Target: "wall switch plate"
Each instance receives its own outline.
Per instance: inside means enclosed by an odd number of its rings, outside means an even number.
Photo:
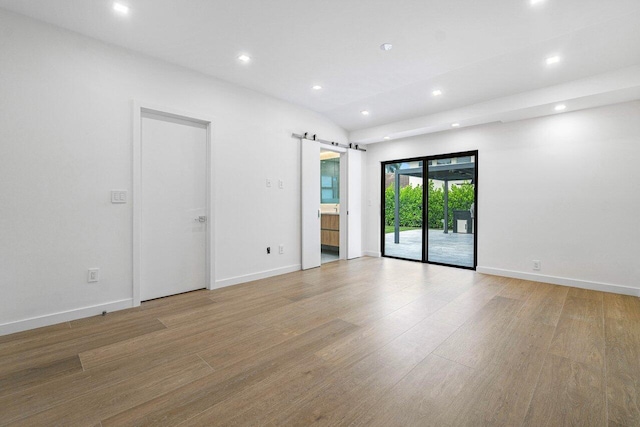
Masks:
[[[272,182],[271,179],[267,178],[266,181],[266,187],[270,187],[272,186]]]
[[[127,191],[125,190],[112,190],[111,193],[111,203],[116,204],[120,204],[127,203]]]
[[[99,268],[91,268],[88,271],[87,283],[98,282],[99,280]]]
[[[279,247],[279,254],[284,254],[284,244],[280,244]]]
[[[533,270],[539,271],[541,268],[541,264],[540,260],[533,260]]]
[[[284,185],[283,180],[278,180],[278,185],[279,189],[283,189],[284,187]]]

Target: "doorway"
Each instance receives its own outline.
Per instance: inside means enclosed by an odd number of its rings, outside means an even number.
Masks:
[[[211,220],[210,121],[157,109],[146,108],[136,104],[134,112],[134,306],[142,301],[210,287],[211,273]]]
[[[320,149],[320,188],[321,242],[321,264],[336,261],[340,259],[341,225],[340,217],[341,213],[341,194],[340,190],[341,184],[341,153],[325,149]]]
[[[478,178],[477,169],[478,151],[467,152],[392,161],[382,163],[382,256],[391,257],[470,269],[475,269],[477,262],[477,235],[476,231]]]
[[[324,231],[325,238],[324,242],[325,252],[332,252],[326,261],[336,260],[335,253],[339,254],[337,259],[352,259],[362,256],[361,217],[361,188],[362,164],[361,149],[339,146],[334,143],[322,142],[326,147],[321,150],[319,141],[294,134],[293,136],[300,139],[301,147],[301,266],[303,270],[319,267],[323,263],[322,256],[323,243],[322,236]],[[331,157],[336,164],[331,167],[326,167],[324,181],[321,169],[322,156]],[[322,223],[323,211],[329,215],[324,216],[324,228]],[[336,247],[335,236],[339,236],[339,243]],[[339,175],[335,176],[338,169]]]

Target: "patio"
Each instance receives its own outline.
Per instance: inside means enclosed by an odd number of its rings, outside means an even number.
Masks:
[[[469,267],[474,267],[474,234],[453,233],[451,232],[445,234],[443,230],[433,229],[428,229],[429,251],[429,257],[428,261],[453,265]],[[415,260],[421,260],[422,254],[422,230],[400,231],[400,243],[394,244],[394,233],[387,233],[385,236],[385,244],[384,255]]]

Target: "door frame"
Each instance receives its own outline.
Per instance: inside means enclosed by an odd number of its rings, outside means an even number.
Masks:
[[[347,217],[346,213],[347,205],[347,149],[341,147],[321,145],[320,150],[331,151],[339,154],[340,163],[339,172],[339,177],[340,181],[339,186],[339,191],[340,195],[339,202],[340,206],[339,219],[339,260],[347,260]]]
[[[380,187],[381,191],[380,216],[381,219],[380,224],[381,257],[385,257],[444,266],[471,270],[475,271],[477,267],[478,219],[478,150],[472,150],[468,151],[440,154],[385,161],[381,161],[381,178]],[[444,159],[454,157],[464,157],[467,156],[475,156],[474,181],[474,202],[475,206],[473,227],[474,241],[474,267],[469,267],[428,261],[428,195],[427,186],[424,182],[428,183],[428,164],[430,160]],[[423,179],[422,236],[422,258],[419,260],[385,255],[385,184],[385,168],[389,164],[409,162],[422,161]]]
[[[205,239],[205,285],[208,290],[212,289],[215,281],[215,248],[213,244],[215,232],[215,221],[212,203],[215,199],[214,195],[213,155],[212,144],[213,118],[202,114],[186,112],[167,107],[150,104],[133,100],[133,136],[132,169],[133,177],[132,200],[133,217],[132,238],[132,272],[133,306],[136,307],[141,305],[140,288],[141,233],[141,160],[142,130],[141,123],[143,115],[147,113],[199,123],[206,126],[206,197],[205,208],[207,219],[207,223]]]

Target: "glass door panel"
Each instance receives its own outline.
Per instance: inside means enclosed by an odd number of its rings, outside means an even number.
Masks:
[[[475,212],[476,156],[451,157],[431,159],[427,161],[428,188],[427,207],[427,239],[426,250],[428,262],[464,267],[475,268]]]
[[[423,161],[410,161],[406,162],[388,163],[384,165],[384,181],[383,185],[384,195],[384,226],[383,255],[400,258],[423,261],[423,196],[424,192],[423,183]]]

